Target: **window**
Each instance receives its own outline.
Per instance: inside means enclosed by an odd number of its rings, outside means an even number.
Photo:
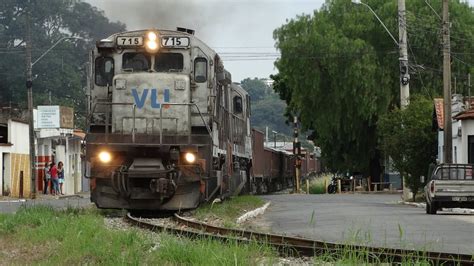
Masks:
[[[163,53],[155,56],[155,70],[158,72],[175,72],[182,71],[183,69],[183,55],[179,53]]]
[[[196,82],[201,83],[206,82],[207,80],[207,59],[200,57],[201,58],[196,58],[194,64],[194,78]]]
[[[112,83],[113,78],[114,74],[114,62],[113,58],[107,57],[100,57],[95,60],[95,81],[96,85],[100,86],[104,86],[111,85]]]
[[[122,62],[122,69],[132,71],[146,71],[150,69],[151,61],[150,57],[142,53],[126,53],[123,55]]]
[[[242,101],[242,97],[238,96],[235,96],[233,99],[233,112],[236,114],[241,114],[243,110]]]

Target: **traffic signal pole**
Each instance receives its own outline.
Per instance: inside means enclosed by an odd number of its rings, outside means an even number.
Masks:
[[[293,151],[295,158],[295,183],[294,192],[299,194],[300,190],[300,186],[301,166],[301,144],[299,141],[298,137],[299,133],[298,128],[298,120],[297,116],[294,116],[294,134]]]

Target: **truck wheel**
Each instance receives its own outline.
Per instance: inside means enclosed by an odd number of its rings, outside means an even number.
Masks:
[[[426,213],[429,214],[436,214],[437,212],[437,207],[435,202],[432,202],[431,204],[428,202],[426,202]]]

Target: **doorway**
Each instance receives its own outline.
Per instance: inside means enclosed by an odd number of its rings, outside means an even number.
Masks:
[[[474,135],[469,135],[468,138],[468,162],[469,164],[473,164],[474,162]]]

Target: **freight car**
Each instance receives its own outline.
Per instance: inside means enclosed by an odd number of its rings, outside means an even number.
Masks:
[[[252,145],[253,155],[251,173],[251,183],[253,192],[259,194],[267,193],[276,191],[291,187],[293,187],[295,179],[296,156],[290,151],[282,149],[277,149],[264,146],[264,134],[256,129],[252,129]],[[313,155],[308,152],[304,151],[300,157],[301,163],[301,176],[303,179],[314,173],[318,173],[320,169],[318,160]]]

